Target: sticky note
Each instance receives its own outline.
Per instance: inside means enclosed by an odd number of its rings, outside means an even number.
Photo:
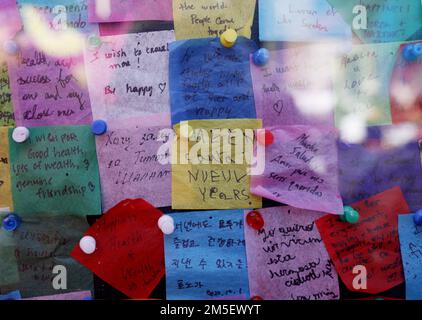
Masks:
[[[318,211],[326,213],[339,214],[343,213],[343,206],[338,187],[337,174],[337,159],[335,139],[336,133],[332,127],[304,126],[284,126],[267,128],[274,137],[274,143],[265,147],[265,168],[263,173],[259,175],[253,175],[251,179],[251,193],[299,208]]]
[[[388,290],[400,284],[404,281],[398,234],[398,224],[397,220],[399,214],[409,213],[410,210],[398,186],[351,205],[360,213],[360,220],[355,224],[340,221],[338,217],[328,215],[315,221],[329,254],[343,282],[349,290],[375,294]],[[355,284],[354,280],[361,272],[353,273],[356,266],[362,266],[366,268],[366,287],[355,286],[357,284],[363,285],[361,278]]]
[[[13,200],[15,209],[19,214],[32,215],[44,212],[59,214],[73,214],[78,215],[101,214],[101,208],[99,176],[94,136],[91,131],[89,126],[51,126],[49,127],[38,127],[30,128],[30,136],[28,140],[21,144],[14,142],[11,137],[13,129],[9,129],[9,142]]]
[[[177,40],[198,38],[219,37],[222,33],[228,29],[233,29],[241,36],[250,38],[256,3],[256,0],[227,0],[223,1],[203,0],[175,0],[173,3],[173,13],[176,36]]]
[[[351,52],[342,57],[338,67],[338,71],[335,81],[335,87],[338,98],[336,110],[336,125],[340,128],[350,122],[350,119],[357,118],[365,124],[370,125],[381,125],[392,124],[389,94],[390,79],[396,59],[400,43],[389,43],[387,44],[377,44],[359,45],[353,46]]]
[[[89,226],[85,218],[70,215],[56,216],[45,214],[34,217],[24,217],[20,226],[13,233],[0,228],[0,254],[2,261],[0,268],[2,275],[10,274],[10,270],[18,270],[17,278],[7,283],[0,282],[0,290],[5,291],[18,289],[24,298],[57,294],[81,290],[93,290],[93,277],[91,272],[69,257],[72,249],[78,242],[83,233]],[[53,279],[60,273],[63,277],[63,268],[66,268],[67,288],[56,290],[52,284]],[[60,272],[56,271],[54,266],[59,266]],[[4,218],[4,214],[0,214],[1,218]],[[9,260],[2,260],[6,256]]]
[[[406,285],[406,300],[422,300],[422,273],[421,269],[422,261],[422,227],[415,225],[412,214],[398,216],[398,228],[401,252]]]
[[[184,120],[199,119],[222,119],[245,118],[255,118],[256,114],[253,93],[252,80],[250,75],[249,60],[249,55],[257,49],[256,45],[253,41],[240,37],[232,48],[226,48],[222,46],[219,39],[198,39],[183,41],[176,41],[170,45],[170,63],[169,68],[170,96],[172,119],[172,125]]]
[[[421,2],[417,0],[373,0],[369,1],[355,0],[351,1],[335,0],[326,0],[331,4],[335,11],[342,15],[345,21],[352,27],[352,31],[365,43],[387,42],[402,41],[406,40],[420,28],[422,27],[422,11]]]
[[[409,43],[401,44],[399,50],[390,83],[390,95],[392,119],[394,124],[405,122],[411,122],[422,123],[422,115],[420,107],[422,103],[422,89],[420,85],[422,78],[422,58],[420,57],[413,61],[406,61],[403,55],[403,51],[408,45],[421,44],[422,41]]]
[[[0,127],[0,208],[8,208],[13,211],[13,205],[11,189],[10,165],[9,148],[8,127]]]
[[[181,299],[191,300],[226,299],[247,299],[249,295],[246,254],[244,233],[243,210],[225,210],[223,211],[208,211],[175,213],[171,215],[175,224],[175,230],[173,234],[165,236],[166,289],[166,295],[169,300]]]
[[[4,0],[0,2],[0,24],[2,31],[0,35],[0,42],[2,43],[6,40],[12,39],[21,28],[22,26],[20,15],[16,4],[16,0]]]
[[[87,0],[88,2],[89,21],[102,23],[105,22],[116,22],[152,20],[169,21],[173,20],[172,11],[172,1],[170,0],[149,1],[129,0],[99,0]]]
[[[174,133],[171,129],[163,126],[155,126],[141,127],[140,125],[128,127],[124,122],[113,126],[108,125],[108,131],[103,135],[97,137],[96,142],[101,181],[101,191],[103,210],[107,210],[126,198],[143,198],[156,207],[165,207],[171,205],[171,145]]]
[[[101,37],[102,45],[96,50],[85,49],[85,61],[87,72],[88,84],[94,118],[107,120],[118,119],[123,119],[161,113],[169,113],[170,109],[169,104],[168,71],[169,43],[174,40],[174,31],[169,31],[152,32]]]
[[[296,41],[301,42],[320,41],[324,41],[336,39],[350,39],[352,34],[350,27],[343,19],[339,13],[325,0],[290,0],[286,1],[268,0],[259,0],[259,24],[260,32],[259,36],[261,41]]]
[[[26,300],[84,300],[91,299],[92,295],[90,291],[75,291],[77,292],[72,292],[61,294],[45,296],[42,296],[29,298],[23,299]]]
[[[250,193],[250,169],[253,164],[252,153],[254,138],[254,130],[261,127],[261,121],[253,119],[232,119],[228,120],[191,120],[176,127],[176,138],[172,156],[172,209],[222,209],[253,208],[262,207],[261,198]],[[188,139],[181,137],[180,132],[185,125],[192,127],[192,136]]]
[[[250,292],[251,296],[258,296],[265,300],[339,300],[339,290],[337,274],[323,243],[314,221],[323,215],[317,212],[299,209],[287,206],[261,209],[258,210],[264,220],[264,227],[258,231],[250,227],[246,222],[246,218],[249,211],[245,211],[245,234]]]
[[[141,199],[123,201],[108,211],[87,230],[85,234],[93,237],[96,241],[96,250],[90,255],[83,253],[78,245],[73,249],[71,256],[93,272],[103,280],[132,299],[146,299],[164,275],[164,244],[163,235],[157,224],[162,213],[147,202]]]
[[[348,144],[338,143],[338,150],[339,182],[341,196],[345,204],[350,204],[356,201],[362,200],[383,191],[387,188],[391,188],[399,185],[412,211],[416,211],[422,207],[422,174],[421,157],[417,141],[411,141],[402,145],[390,147],[382,145],[380,138],[376,136],[389,129],[394,129],[393,125],[384,127],[371,127],[369,133],[369,137],[366,143],[362,144]]]
[[[263,120],[264,127],[279,125],[332,125],[334,122],[335,94],[333,90],[334,64],[336,57],[331,50],[324,46],[310,45],[303,47],[270,51],[270,57],[268,63],[263,66],[255,65],[251,56],[251,71],[257,117]]]
[[[0,61],[0,126],[14,126],[14,119],[11,94],[10,89],[10,85],[7,67],[7,63],[4,61]]]

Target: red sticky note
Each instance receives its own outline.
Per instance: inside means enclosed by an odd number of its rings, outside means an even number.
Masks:
[[[136,299],[146,299],[164,275],[165,271],[164,254],[164,243],[163,234],[157,225],[158,219],[162,216],[162,212],[155,208],[147,202],[141,199],[135,200],[124,200],[104,214],[85,234],[93,237],[96,241],[96,250],[91,254],[86,254],[80,249],[79,244],[73,249],[71,256],[89,269],[102,279],[131,298]]]
[[[338,217],[331,215],[324,216],[316,221],[317,226],[329,254],[342,280],[349,290],[377,294],[401,284],[404,280],[398,233],[398,215],[411,212],[400,188],[396,187],[351,205],[360,213],[360,220],[355,224],[340,221]],[[358,265],[366,267],[367,273],[367,289],[356,290],[353,285],[353,281],[357,274],[353,274],[353,268]]]

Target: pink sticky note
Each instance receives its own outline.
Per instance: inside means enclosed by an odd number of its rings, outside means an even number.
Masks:
[[[264,220],[264,227],[257,232],[246,223],[246,217],[249,211],[245,211],[245,234],[247,254],[250,292],[251,297],[258,296],[265,300],[334,300],[339,298],[338,276],[323,243],[314,221],[323,215],[316,212],[304,210],[286,206],[261,209],[259,211]]]
[[[338,188],[337,167],[337,152],[335,140],[336,130],[331,127],[296,125],[298,126],[285,126],[268,128],[274,137],[274,142],[265,149],[265,168],[262,175],[251,176],[251,193],[299,208],[335,214],[342,214],[343,206]]]
[[[0,3],[0,42],[2,43],[6,40],[12,39],[15,35],[22,27],[20,15],[16,5],[16,0],[2,0]]]

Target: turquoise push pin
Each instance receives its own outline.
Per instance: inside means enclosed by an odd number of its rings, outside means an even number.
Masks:
[[[340,216],[340,220],[344,222],[347,222],[353,224],[357,223],[359,219],[359,214],[356,210],[349,206],[344,206],[343,211],[343,215]]]
[[[420,209],[414,214],[413,218],[415,225],[420,226],[422,226],[422,209]]]
[[[103,120],[96,120],[92,123],[91,127],[91,131],[96,135],[100,135],[104,134],[107,130],[107,123]]]
[[[10,214],[9,214],[3,219],[3,223],[2,224],[4,229],[8,231],[13,231],[17,229],[20,225],[22,221],[20,217],[17,215],[13,213]]]
[[[94,50],[100,47],[102,43],[101,39],[98,35],[94,34],[92,34],[88,36],[88,46],[90,50]]]
[[[262,48],[254,52],[253,56],[253,60],[255,65],[262,66],[268,63],[269,59],[269,52],[266,48]]]

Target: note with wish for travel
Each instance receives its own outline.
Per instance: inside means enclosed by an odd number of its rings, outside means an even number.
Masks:
[[[260,34],[259,36],[261,41],[295,41],[299,42],[322,41],[337,39],[344,40],[351,39],[352,35],[350,26],[345,22],[340,14],[325,0],[259,0],[259,22]]]
[[[243,210],[221,210],[219,211],[182,212],[171,215],[175,224],[175,232],[165,237],[166,285],[166,295],[169,300],[181,299],[192,300],[229,299],[248,299],[249,295],[246,252],[245,245]]]
[[[90,95],[92,103],[93,115],[95,119],[103,119],[107,120],[118,119],[123,119],[161,113],[170,113],[169,98],[168,69],[169,43],[174,41],[174,31],[160,31],[153,32],[128,34],[102,37],[102,45],[96,50],[85,49],[85,61]]]
[[[148,297],[164,275],[164,243],[163,234],[158,225],[158,219],[162,216],[162,212],[155,208],[143,199],[124,200],[108,211],[87,230],[85,235],[94,237],[96,241],[96,249],[93,253],[88,255],[83,252],[77,244],[70,255],[93,272],[103,280],[132,299],[144,299]]]
[[[36,126],[90,124],[92,119],[90,99],[86,84],[83,60],[81,56],[57,57],[51,56],[36,47],[30,45],[22,48],[20,53],[15,57],[8,59],[8,67],[16,125],[31,127]]]
[[[102,209],[106,211],[121,201],[127,198],[143,198],[156,207],[165,207],[171,205],[171,165],[170,161],[171,151],[171,144],[173,140],[174,131],[167,127],[154,125],[149,119],[143,119],[136,125],[129,126],[126,121],[119,121],[115,123],[108,123],[108,129],[105,134],[97,137],[96,141],[101,183]],[[142,123],[150,124],[143,128]]]
[[[172,11],[172,0],[166,0],[141,1],[137,0],[109,0],[105,1],[101,0],[88,0],[89,21],[98,23],[111,22],[140,21],[149,20],[169,21],[173,20]]]
[[[265,169],[262,175],[255,175],[251,177],[251,192],[256,195],[299,208],[334,214],[343,214],[343,206],[338,187],[337,174],[337,156],[335,140],[336,132],[333,127],[311,126],[283,126],[266,128],[274,135],[274,143],[265,147]]]
[[[390,81],[397,55],[397,53],[400,43],[388,43],[384,44],[377,44],[357,45],[353,46],[351,52],[343,56],[340,60],[334,82],[337,95],[336,120],[337,127],[341,127],[346,125],[351,122],[350,119],[357,119],[368,125],[383,125],[392,123],[389,93],[390,89]]]
[[[251,296],[258,296],[265,300],[339,300],[339,293],[338,276],[323,243],[314,221],[323,215],[320,213],[287,206],[260,209],[259,211],[264,221],[264,227],[258,231],[247,225],[246,218],[249,211],[245,211],[245,235],[248,264],[249,283]]]
[[[352,27],[352,31],[365,43],[404,41],[406,40],[422,27],[422,5],[420,0],[352,0],[348,1],[340,0],[326,0],[331,4],[335,11],[342,15],[347,23]]]
[[[338,217],[328,215],[315,221],[329,254],[343,282],[349,290],[373,294],[377,294],[392,288],[400,284],[404,281],[398,234],[398,214],[409,214],[410,210],[398,186],[351,205],[360,215],[359,221],[355,224],[341,221]],[[361,271],[353,273],[356,266],[364,266],[366,270],[366,288],[360,286],[365,284],[358,274],[362,275]]]
[[[261,121],[254,119],[231,119],[229,120],[194,120],[183,122],[175,127],[176,135],[172,151],[172,209],[222,209],[257,208],[262,206],[261,198],[250,193],[250,168],[255,164],[252,157],[253,143],[255,139],[254,131],[261,127]],[[192,133],[189,139],[184,138],[181,134],[186,126],[190,126]]]
[[[35,216],[40,213],[85,215],[101,213],[100,185],[94,135],[93,135],[89,126],[52,126],[48,127],[38,127],[30,128],[30,136],[28,140],[22,143],[13,142],[12,135],[13,129],[9,129],[10,167],[12,183],[12,191],[15,210],[21,215]]]
[[[0,208],[8,208],[9,210],[13,210],[13,205],[11,189],[10,163],[9,148],[8,127],[0,127]]]
[[[221,44],[219,39],[197,39],[173,42],[170,46],[170,61],[169,68],[170,96],[172,120],[173,125],[185,120],[198,119],[218,119],[251,118],[256,117],[252,83],[249,64],[249,55],[257,49],[256,45],[253,41],[240,37],[232,48],[224,48]]]
[[[335,52],[332,47],[317,45],[310,45],[302,47],[271,51],[268,63],[262,67],[254,64],[252,56],[250,65],[253,83],[255,102],[257,117],[263,120],[263,127],[279,125],[316,125],[320,124],[333,125],[334,121],[335,97],[333,87]]]
[[[173,0],[173,13],[176,36],[177,40],[198,38],[219,37],[222,33],[228,29],[233,29],[241,36],[250,38],[256,3],[256,0]]]
[[[415,224],[413,219],[414,215],[412,213],[407,215],[399,215],[398,222],[398,228],[400,243],[406,286],[406,300],[422,300],[422,271],[421,267],[422,263],[422,227]]]
[[[7,63],[0,58],[0,126],[14,126],[15,123],[14,118],[12,102],[12,97],[10,87],[10,83],[8,74]]]
[[[89,226],[85,218],[71,215],[54,216],[47,213],[33,217],[23,217],[21,225],[13,233],[0,228],[0,258],[2,262],[0,266],[0,292],[19,289],[23,298],[59,294],[81,290],[93,290],[93,276],[91,272],[72,259],[70,255],[71,250],[79,241],[85,231]],[[58,275],[63,276],[66,271],[67,283],[66,289],[55,290],[52,281]],[[4,214],[0,214],[0,218],[4,219]]]

